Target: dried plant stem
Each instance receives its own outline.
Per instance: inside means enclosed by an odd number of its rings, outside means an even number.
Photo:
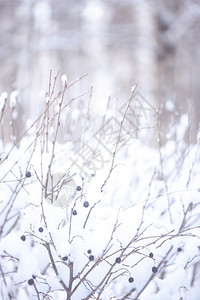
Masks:
[[[120,126],[117,140],[114,151],[112,157],[111,165],[110,170],[107,177],[101,187],[101,192],[103,192],[103,190],[113,171],[115,166],[114,165],[115,159],[119,144],[121,138],[121,134],[124,122],[126,118],[127,113],[129,108],[135,92],[137,87],[137,85],[135,85],[135,86],[131,91],[131,95],[128,102],[127,106],[122,119],[120,123]]]
[[[160,159],[161,173],[162,179],[164,183],[166,194],[168,205],[168,211],[171,224],[174,221],[172,220],[171,207],[170,200],[168,191],[168,187],[166,179],[164,173],[164,166],[162,154],[161,147],[161,140],[160,123],[160,118],[159,111],[157,111],[157,125],[158,137],[159,153]]]
[[[46,243],[45,246],[48,252],[48,253],[52,267],[55,273],[58,278],[60,277],[59,274],[58,270],[54,261],[52,253],[50,247],[49,243]],[[68,288],[62,279],[59,279],[59,281],[65,291],[66,291],[67,295],[69,294],[69,290]],[[70,300],[70,298],[68,299]]]

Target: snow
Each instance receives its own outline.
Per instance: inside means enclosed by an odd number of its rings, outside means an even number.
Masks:
[[[165,105],[165,109],[172,112],[173,111],[175,110],[174,102],[173,101],[169,99],[169,100],[166,101]]]
[[[187,282],[186,273],[181,267],[181,269],[177,269],[171,274],[166,278],[162,280],[157,278],[155,280],[157,284],[159,289],[162,290],[165,288],[167,288],[170,295],[176,295],[176,293],[178,298],[180,286],[181,287],[184,286],[186,286]]]
[[[10,98],[10,107],[13,108],[15,107],[18,99],[19,93],[19,91],[15,90],[12,92],[11,91]]]
[[[67,84],[67,78],[66,74],[63,74],[61,77],[61,78],[64,88]]]
[[[8,100],[8,96],[7,92],[3,92],[0,96],[0,110],[1,112],[4,107],[6,103],[7,98]]]
[[[50,97],[48,95],[46,98],[46,104],[49,104],[50,101]]]
[[[18,118],[18,113],[15,109],[15,111],[13,111],[12,115],[12,119],[15,120]]]
[[[125,296],[131,289],[135,288],[131,296],[143,300],[178,299],[183,295],[185,300],[197,300],[199,294],[198,279],[199,273],[195,269],[199,264],[200,251],[199,204],[199,167],[200,161],[198,144],[189,145],[184,143],[183,137],[188,127],[188,115],[183,115],[175,128],[179,141],[168,140],[162,149],[146,147],[141,141],[133,139],[118,151],[114,163],[114,168],[109,177],[112,155],[100,146],[100,151],[104,156],[104,163],[88,181],[85,174],[87,163],[81,172],[76,166],[71,164],[70,157],[76,157],[81,153],[74,150],[72,142],[60,144],[56,141],[54,150],[52,141],[48,143],[48,152],[43,145],[43,136],[36,137],[33,128],[22,139],[18,148],[8,144],[1,146],[0,186],[1,190],[0,213],[0,237],[1,271],[4,276],[0,281],[5,300],[8,293],[15,293],[15,299],[36,299],[34,287],[28,285],[28,280],[34,275],[34,282],[39,292],[46,294],[54,299],[66,299],[66,293],[59,281],[63,281],[69,287],[71,269],[74,278],[72,300],[81,299],[88,296],[99,285],[94,292],[96,299],[100,293],[102,299],[119,299]],[[49,192],[51,187],[47,184],[47,177],[55,186],[64,177],[73,179],[73,184],[63,181],[60,187],[61,191],[56,198],[53,193],[53,204],[45,198],[45,187]],[[164,180],[161,171],[159,150],[163,158]],[[17,93],[12,95],[11,106],[15,108]],[[88,143],[92,147],[96,145],[94,139],[89,139]],[[88,250],[90,250],[95,259],[90,261]],[[155,265],[159,271],[153,275],[152,270]],[[67,191],[68,187],[72,189],[70,199]],[[26,177],[26,171],[31,171],[31,177]],[[89,207],[84,207],[84,201],[89,201]],[[121,257],[121,263],[116,263],[116,257]],[[128,280],[131,276],[135,279],[132,284]],[[102,193],[101,187],[108,177]],[[71,112],[73,119],[78,112]],[[31,126],[31,120],[27,120],[27,126]],[[21,238],[22,234],[27,238],[24,242]],[[153,258],[149,257],[149,252],[153,252]],[[77,186],[81,187],[80,191],[75,190]],[[78,214],[71,214],[75,209]],[[38,231],[41,226],[44,232]],[[62,259],[68,255],[67,261]],[[4,94],[2,100],[8,96]],[[7,152],[9,159],[5,159]]]
[[[131,89],[131,93],[133,93],[135,91],[136,87],[137,86],[133,86]]]

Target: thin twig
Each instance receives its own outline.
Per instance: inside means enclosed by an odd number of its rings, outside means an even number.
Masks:
[[[135,85],[135,86],[131,91],[131,95],[128,102],[125,112],[122,119],[120,123],[119,133],[118,134],[118,138],[115,147],[112,157],[112,160],[110,170],[107,177],[101,187],[101,192],[103,192],[103,190],[106,184],[112,173],[113,172],[115,159],[119,144],[121,138],[121,134],[124,122],[129,108],[135,92],[137,87],[137,85]]]
[[[162,179],[164,183],[167,197],[168,207],[168,211],[170,219],[171,224],[174,221],[172,220],[171,207],[170,200],[168,192],[168,187],[166,179],[164,173],[164,166],[162,154],[161,147],[161,139],[160,124],[160,120],[159,111],[157,111],[157,123],[158,139],[159,151],[160,161],[161,171]]]

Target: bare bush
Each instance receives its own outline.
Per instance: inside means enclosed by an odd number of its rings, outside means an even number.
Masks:
[[[118,151],[123,137],[123,128],[130,105],[134,98],[135,88],[126,104],[126,109],[120,121],[116,140],[114,139],[111,156],[107,156],[100,144],[94,145],[94,139],[90,139],[90,148],[94,149],[90,157],[81,168],[77,168],[77,160],[68,159],[74,155],[74,149],[71,143],[59,144],[58,139],[59,128],[68,109],[71,114],[70,105],[81,98],[83,94],[67,100],[68,89],[78,82],[70,83],[64,82],[62,91],[54,95],[55,84],[58,79],[58,73],[52,81],[51,77],[44,111],[26,130],[22,136],[11,145],[2,145],[1,156],[1,168],[0,235],[1,239],[0,250],[1,255],[0,268],[1,277],[0,281],[1,287],[0,291],[2,299],[104,299],[194,299],[199,290],[197,284],[199,260],[199,243],[200,229],[198,220],[199,208],[199,185],[198,181],[199,151],[199,140],[190,145],[184,143],[182,136],[187,130],[188,124],[177,123],[175,129],[180,139],[176,141],[169,138],[169,142],[162,146],[160,126],[161,118],[157,110],[157,119],[158,145],[157,149],[149,149],[133,138]],[[103,166],[86,175],[86,171],[90,170],[97,158],[102,155],[106,156]],[[87,143],[87,133],[90,123],[89,106],[85,113],[87,121],[85,126],[84,141],[80,141],[82,150]],[[92,89],[88,94],[90,103],[92,95]],[[82,155],[81,150],[77,155]]]

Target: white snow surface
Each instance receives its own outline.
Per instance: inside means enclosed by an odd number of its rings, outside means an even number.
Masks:
[[[62,144],[56,143],[55,159],[52,165],[52,172],[63,172],[72,177],[81,189],[76,191],[73,201],[64,208],[49,204],[45,199],[45,182],[51,157],[52,145],[49,145],[48,153],[41,151],[41,143],[33,143],[34,136],[25,136],[22,140],[19,148],[15,147],[10,153],[11,145],[1,146],[0,187],[1,191],[0,206],[0,271],[1,299],[8,299],[9,294],[16,299],[62,299],[128,299],[128,292],[130,299],[151,300],[176,299],[195,300],[199,299],[200,233],[199,214],[200,186],[200,168],[199,141],[189,146],[182,141],[170,141],[161,148],[150,148],[133,139],[128,146],[121,149],[116,156],[115,167],[101,192],[101,188],[109,174],[112,156],[107,155],[108,161],[88,182],[83,174],[79,174],[75,165],[72,166],[69,158],[75,154],[71,143]],[[177,132],[181,138],[187,125],[187,118],[183,116]],[[72,296],[66,295],[72,280]],[[156,266],[158,270],[154,275],[151,269]],[[30,279],[34,279],[34,285],[27,284]],[[129,282],[130,277],[134,277],[134,283]],[[85,207],[85,201],[89,202],[89,207]],[[120,258],[120,263],[116,263],[116,258]],[[22,241],[21,236],[25,236],[26,240]],[[160,159],[160,150],[162,154],[162,163]],[[153,257],[148,257],[151,252]],[[25,175],[31,173],[30,177]],[[73,215],[74,210],[77,214]]]

